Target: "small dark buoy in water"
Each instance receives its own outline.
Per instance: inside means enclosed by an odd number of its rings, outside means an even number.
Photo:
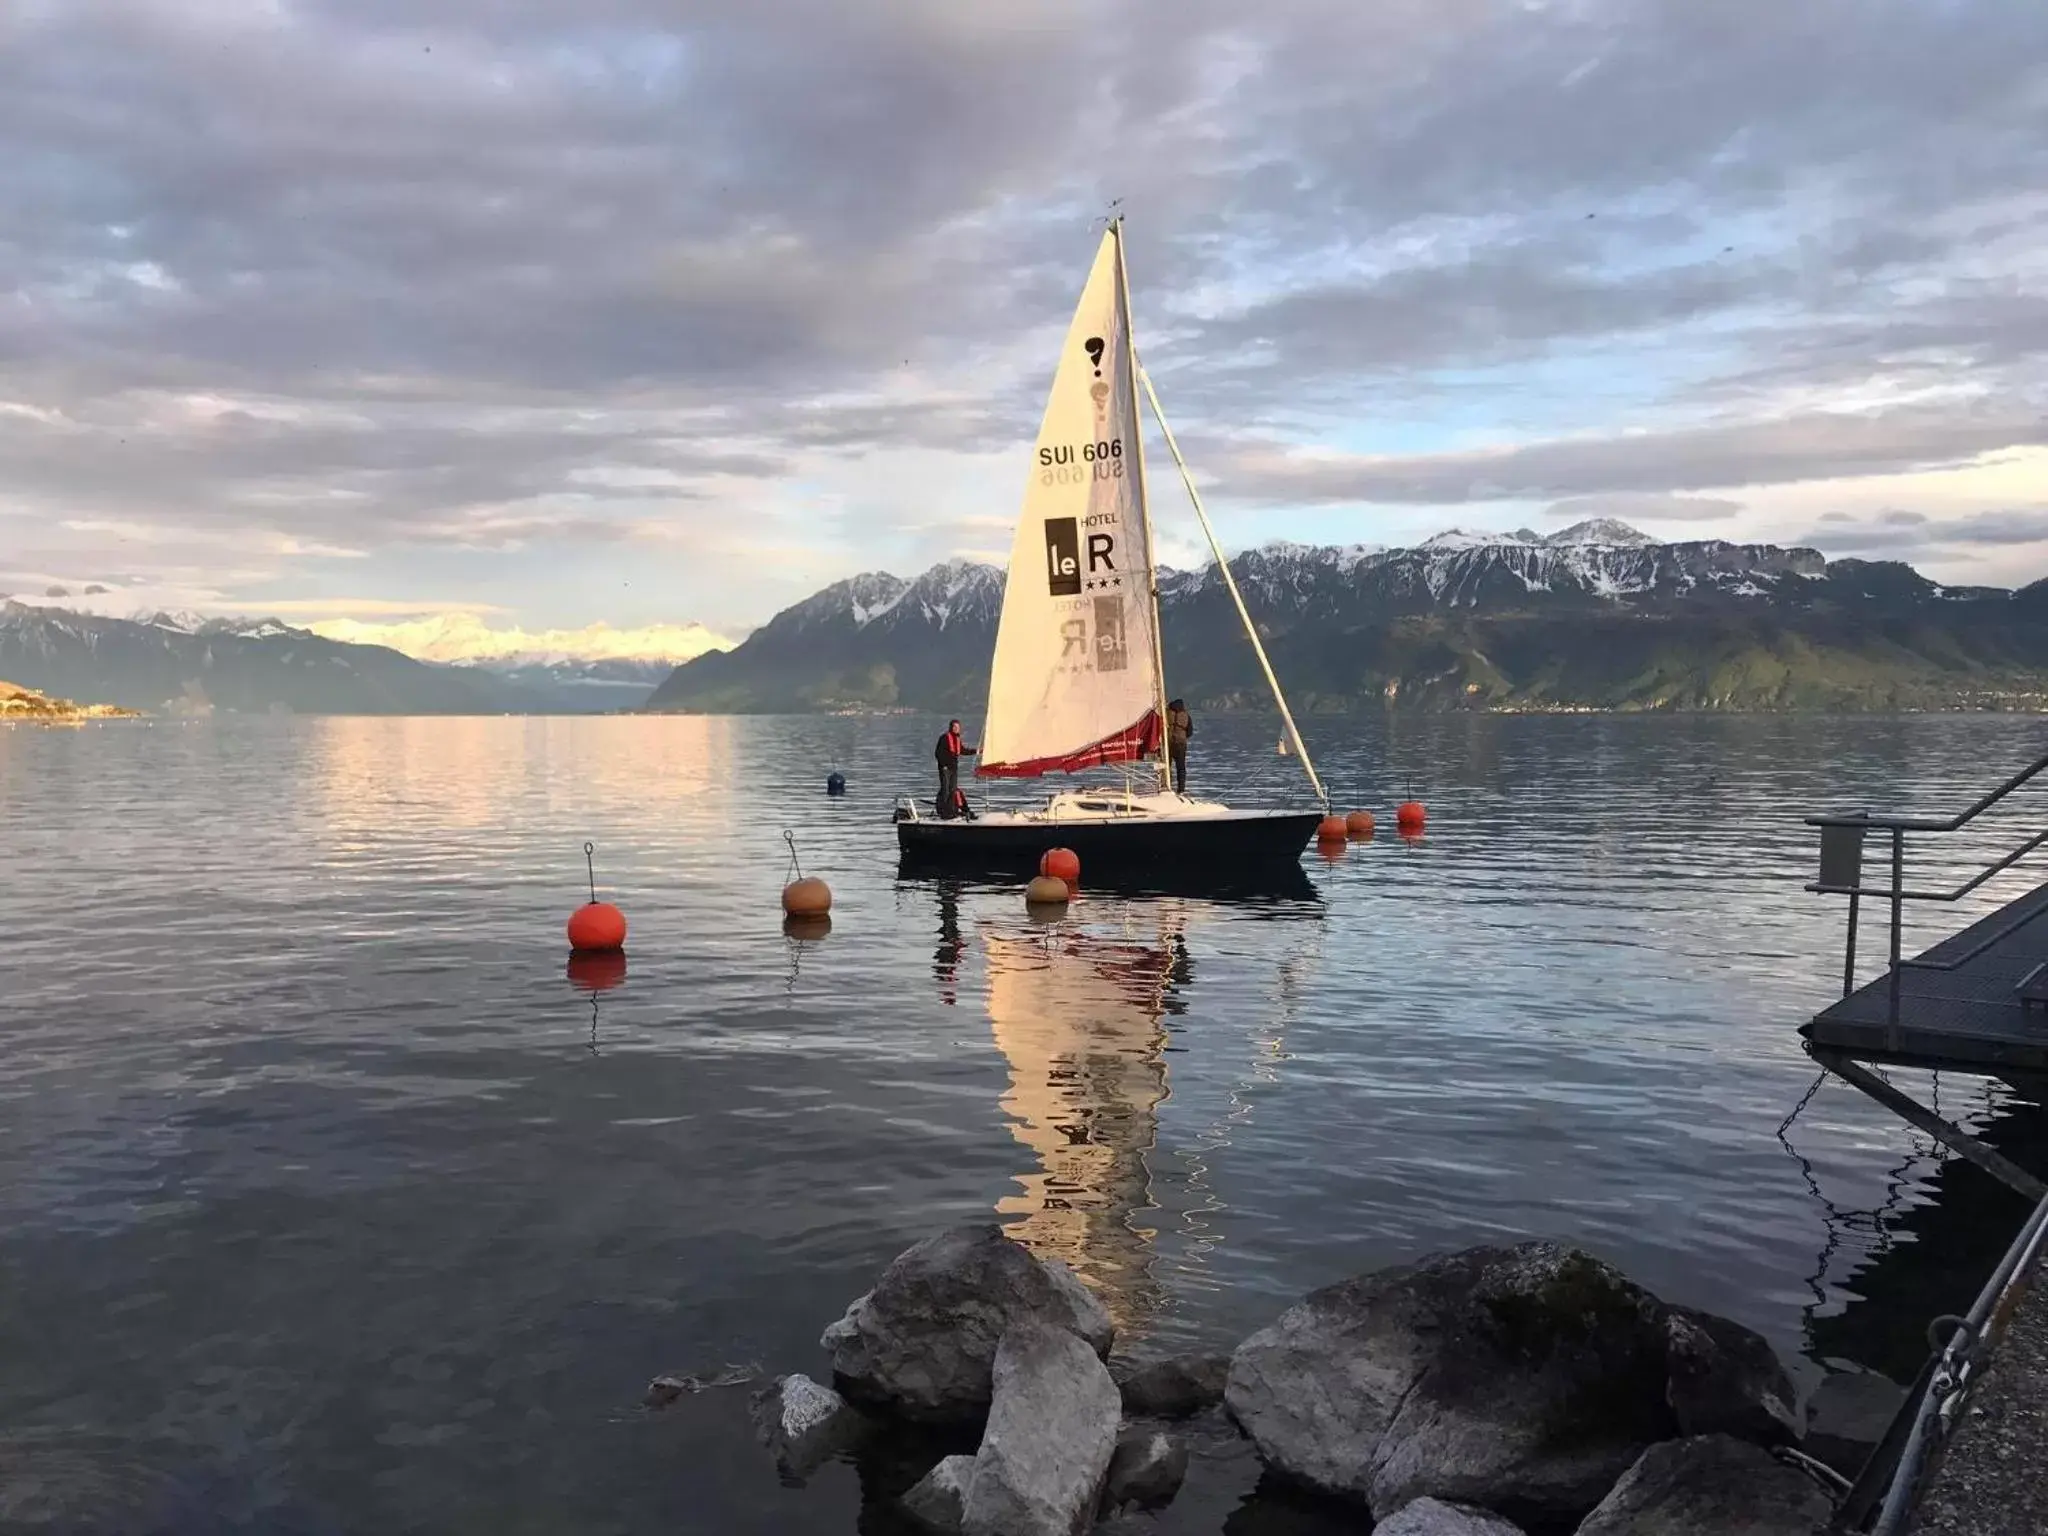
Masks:
[[[844,795],[846,787],[846,780],[844,775],[835,769],[828,774],[826,781],[826,792],[828,796],[837,797]]]
[[[623,947],[627,934],[627,922],[622,912],[613,904],[597,901],[594,883],[594,846],[587,841],[584,847],[590,883],[590,900],[574,912],[567,923],[567,935],[572,951],[598,953],[620,951]]]
[[[1317,831],[1317,838],[1319,842],[1341,843],[1349,837],[1349,831],[1345,817],[1332,814],[1324,817],[1319,824]]]
[[[1400,804],[1396,812],[1397,828],[1404,832],[1420,832],[1426,823],[1426,808],[1419,802],[1411,799]]]
[[[1081,868],[1078,856],[1072,850],[1060,847],[1048,850],[1042,857],[1039,874],[1063,881],[1070,886],[1079,880]]]
[[[1349,813],[1345,819],[1348,837],[1353,840],[1366,840],[1373,837],[1376,826],[1375,818],[1371,812],[1360,810]]]

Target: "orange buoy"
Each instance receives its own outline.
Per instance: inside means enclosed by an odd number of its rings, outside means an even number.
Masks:
[[[613,904],[592,900],[576,910],[567,923],[567,935],[572,951],[604,952],[622,950],[627,934],[627,922],[622,912]]]
[[[1317,840],[1323,842],[1343,842],[1349,835],[1346,818],[1332,814],[1324,816],[1319,825],[1317,831]]]
[[[587,840],[583,846],[590,892],[590,900],[571,915],[566,926],[567,936],[572,952],[601,953],[622,950],[627,935],[627,924],[623,913],[612,904],[597,901],[594,876],[594,845]]]
[[[1409,800],[1399,804],[1396,812],[1397,828],[1404,830],[1420,831],[1426,821],[1426,809],[1419,801]]]
[[[1345,819],[1348,838],[1359,840],[1369,839],[1374,835],[1376,823],[1373,814],[1368,811],[1359,810],[1349,813]]]
[[[573,951],[567,960],[566,977],[579,990],[595,993],[614,988],[627,978],[627,959],[622,950],[601,951],[584,949]]]
[[[1058,879],[1070,885],[1079,880],[1081,869],[1079,858],[1072,850],[1064,848],[1052,848],[1041,857],[1040,875]]]
[[[821,879],[814,877],[804,877],[787,884],[782,890],[782,903],[784,911],[791,916],[815,917],[829,912],[832,898],[829,886]]]
[[[1027,905],[1065,905],[1071,900],[1072,892],[1065,880],[1046,874],[1041,874],[1030,881],[1025,892]]]

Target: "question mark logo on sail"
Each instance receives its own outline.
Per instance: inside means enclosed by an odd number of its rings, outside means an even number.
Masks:
[[[1085,340],[1084,349],[1090,357],[1095,377],[1101,377],[1101,361],[1106,346],[1102,337],[1090,337]]]

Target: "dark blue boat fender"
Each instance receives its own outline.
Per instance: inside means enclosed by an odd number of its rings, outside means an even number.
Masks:
[[[846,789],[846,780],[844,775],[835,769],[827,775],[825,785],[827,794],[834,797],[843,796]]]

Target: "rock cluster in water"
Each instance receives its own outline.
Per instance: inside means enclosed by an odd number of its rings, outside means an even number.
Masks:
[[[1172,1421],[1220,1411],[1251,1441],[1270,1476],[1359,1508],[1383,1536],[1815,1536],[1831,1507],[1817,1483],[1771,1451],[1800,1438],[1802,1423],[1791,1382],[1765,1340],[1737,1323],[1663,1302],[1593,1256],[1549,1241],[1476,1248],[1370,1273],[1312,1293],[1229,1355],[1109,1363],[1114,1331],[1103,1308],[1065,1266],[1038,1260],[993,1223],[950,1229],[906,1250],[824,1335],[833,1386],[787,1375],[755,1398],[756,1427],[785,1473],[799,1476],[860,1436],[935,1427],[980,1438],[976,1452],[942,1457],[901,1497],[902,1512],[919,1527],[948,1536],[1075,1536],[1171,1502],[1187,1472],[1188,1452]]]

